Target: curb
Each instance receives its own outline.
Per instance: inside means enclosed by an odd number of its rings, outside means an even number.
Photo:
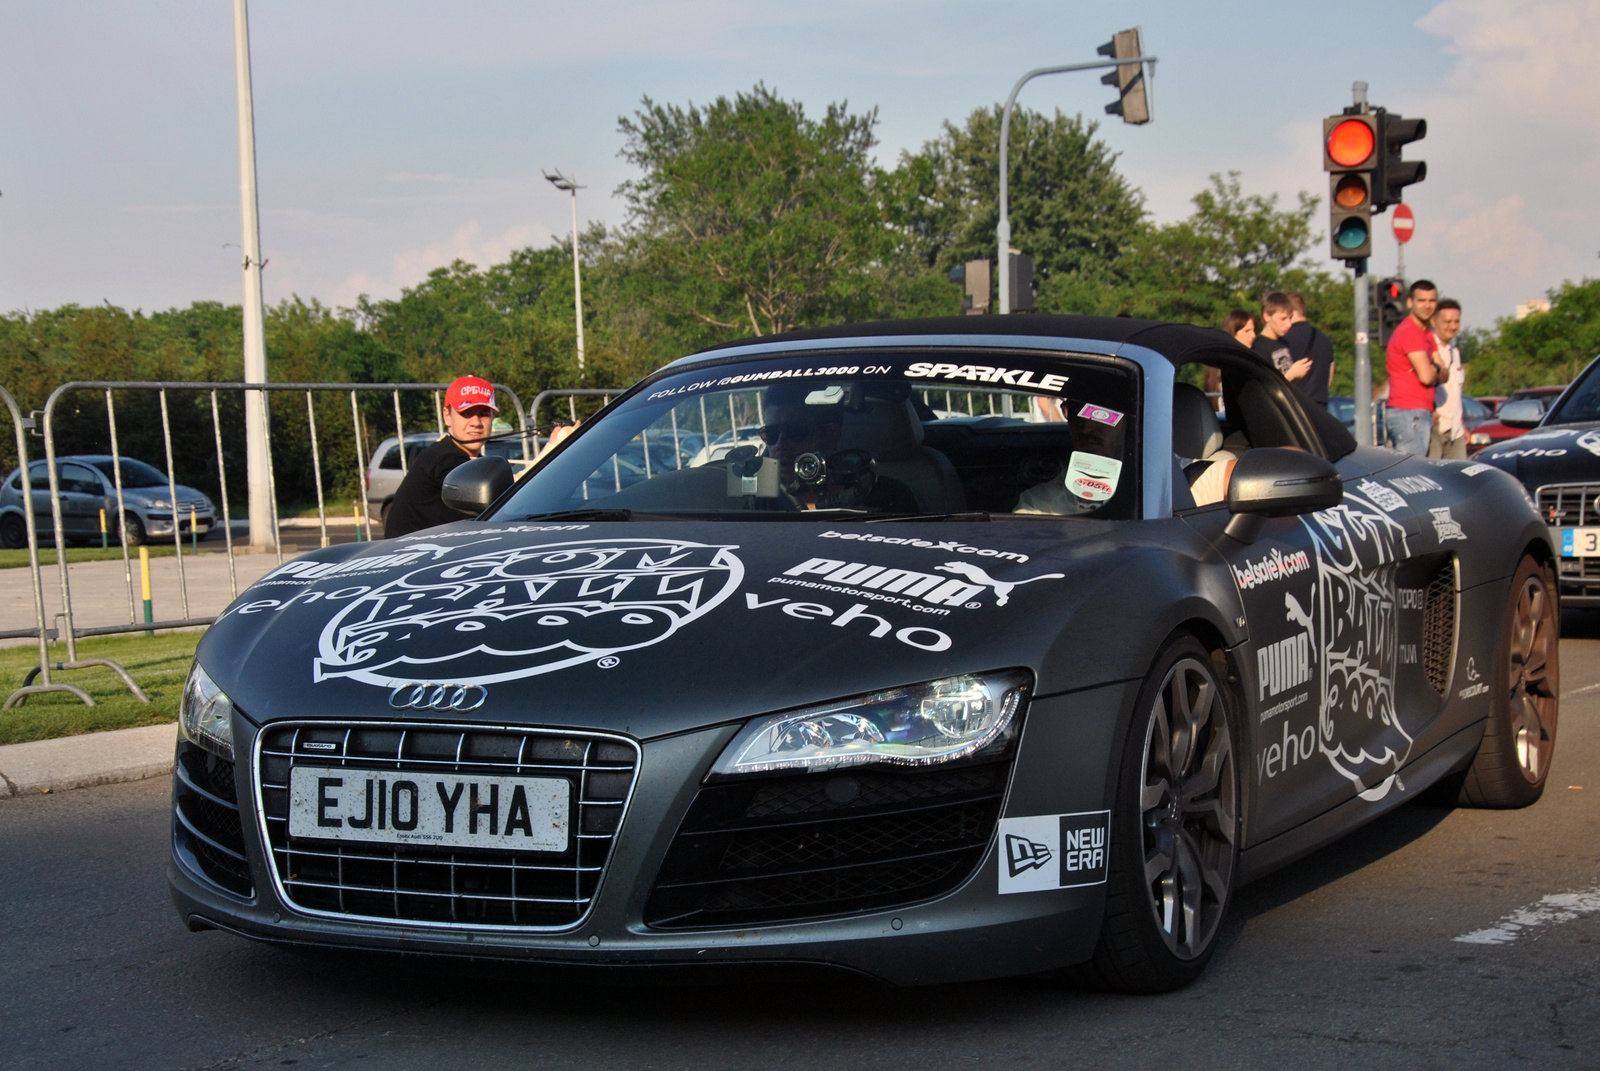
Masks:
[[[167,775],[172,770],[177,728],[176,723],[171,723],[0,746],[0,799],[56,792]]]

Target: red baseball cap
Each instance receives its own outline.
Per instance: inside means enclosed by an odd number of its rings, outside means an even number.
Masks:
[[[494,414],[499,412],[494,403],[494,386],[486,380],[475,376],[462,376],[453,381],[445,393],[444,404],[458,413],[466,408],[481,406],[489,408]]]

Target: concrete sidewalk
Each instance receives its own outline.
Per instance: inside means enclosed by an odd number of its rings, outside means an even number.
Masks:
[[[0,746],[0,798],[55,792],[166,775],[172,770],[177,726],[173,723]]]

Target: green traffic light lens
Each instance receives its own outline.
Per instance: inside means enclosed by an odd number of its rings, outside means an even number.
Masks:
[[[1368,241],[1369,229],[1365,220],[1354,218],[1347,218],[1339,224],[1335,234],[1335,242],[1341,249],[1352,250],[1360,247]]]
[[[1356,167],[1367,161],[1372,154],[1375,146],[1375,138],[1371,127],[1365,122],[1353,118],[1337,124],[1327,137],[1327,150],[1329,158],[1342,167]]]

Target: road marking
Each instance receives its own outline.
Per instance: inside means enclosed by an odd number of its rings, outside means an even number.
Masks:
[[[1569,691],[1562,694],[1561,698],[1568,698],[1596,690],[1600,690],[1600,683],[1596,683]]]
[[[1493,926],[1455,937],[1456,942],[1479,944],[1509,944],[1541,927],[1567,922],[1587,914],[1600,911],[1600,887],[1584,891],[1547,895],[1536,903],[1520,909],[1501,919]]]

